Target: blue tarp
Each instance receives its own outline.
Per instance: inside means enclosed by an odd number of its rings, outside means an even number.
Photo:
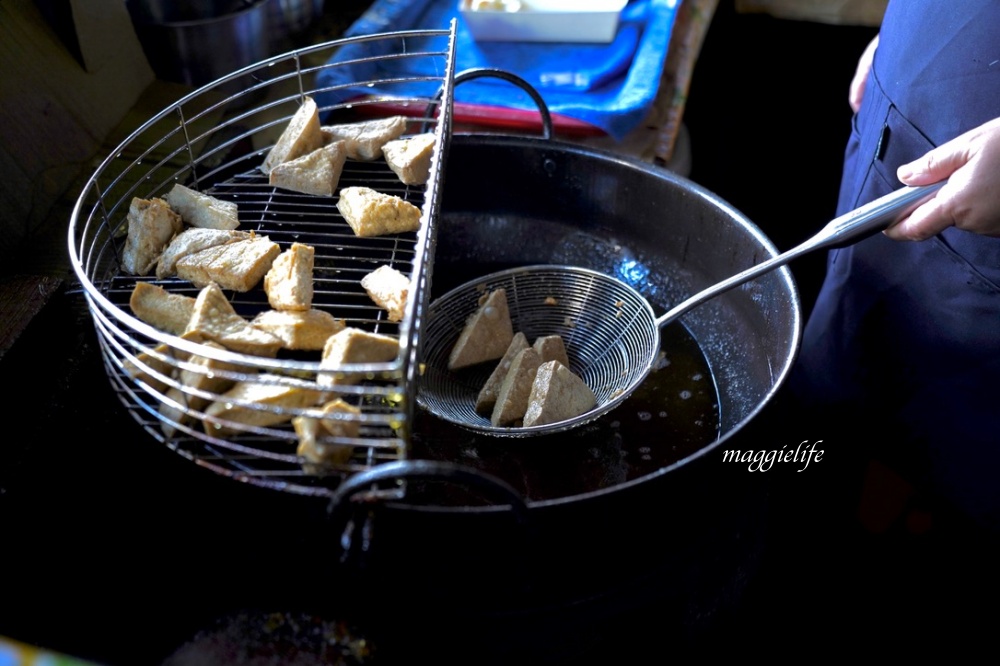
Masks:
[[[535,87],[552,112],[592,124],[619,140],[644,120],[656,97],[679,0],[632,0],[624,7],[615,40],[607,44],[503,42],[476,42],[458,13],[458,0],[378,0],[345,32],[346,37],[416,29],[447,29],[457,17],[455,72],[484,67],[501,69],[517,75]],[[440,77],[438,72],[419,72],[422,61],[403,58],[380,60],[323,69],[317,76],[318,87],[342,85],[357,81],[380,80],[394,76],[422,74]],[[494,78],[476,78],[455,87],[455,103],[479,104],[529,111],[538,108],[528,95],[508,82]],[[361,86],[316,94],[320,106],[342,102],[359,95],[392,95],[391,90]],[[377,42],[360,42],[346,45],[332,56],[338,62],[384,54],[372,52]],[[432,96],[437,84],[421,94]]]

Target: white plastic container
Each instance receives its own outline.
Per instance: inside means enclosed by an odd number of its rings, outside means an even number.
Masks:
[[[479,41],[562,42],[585,43],[607,43],[612,41],[616,35],[621,11],[628,0],[459,0],[459,12],[473,38]]]

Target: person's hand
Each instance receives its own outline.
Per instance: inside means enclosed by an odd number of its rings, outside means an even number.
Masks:
[[[860,57],[857,64],[855,73],[849,87],[849,103],[852,110],[856,113],[859,111],[861,105],[865,90],[866,83],[872,66],[874,55],[880,37],[876,35],[867,46]]]
[[[898,167],[897,176],[903,184],[911,186],[927,185],[949,179],[934,197],[914,210],[908,217],[884,231],[885,235],[895,240],[924,240],[951,226],[972,232],[990,236],[1000,236],[1000,116],[933,149],[918,159]]]

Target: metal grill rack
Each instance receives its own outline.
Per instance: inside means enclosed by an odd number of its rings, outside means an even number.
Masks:
[[[71,216],[68,239],[70,257],[95,326],[108,378],[127,411],[152,437],[200,465],[239,480],[304,494],[329,495],[352,473],[407,457],[418,375],[419,334],[429,295],[443,167],[451,135],[455,24],[450,29],[396,32],[343,39],[293,51],[249,66],[187,95],[146,122],[99,165],[84,187]],[[399,338],[399,356],[391,362],[320,367],[320,352],[280,351],[275,359],[212,348],[154,328],[134,316],[128,303],[137,282],[151,282],[175,294],[196,297],[201,289],[185,279],[130,275],[120,263],[128,229],[127,214],[132,198],[162,197],[176,182],[238,205],[240,229],[271,238],[284,251],[295,241],[315,248],[313,308],[325,310],[349,326]],[[369,238],[357,237],[336,208],[338,197],[311,196],[273,187],[258,167],[306,96],[316,99],[324,124],[337,124],[338,114],[390,108],[409,119],[405,136],[432,130],[436,138],[427,186],[405,186],[383,161],[347,161],[337,189],[358,184],[400,197],[421,208],[421,228],[416,232]],[[201,380],[222,378],[226,388],[239,381],[294,387],[322,398],[301,407],[275,408],[256,402],[245,405],[254,413],[280,416],[271,425],[221,424],[206,416],[206,404],[223,399],[224,388],[204,388]],[[292,424],[293,417],[322,418],[321,403],[338,396],[359,410],[338,418],[357,429],[356,437],[336,436],[320,429],[317,444],[339,454],[319,462],[297,455],[299,436]],[[382,264],[392,266],[412,279],[403,320],[392,323],[360,285],[361,278]],[[328,67],[377,73],[379,59],[412,59],[413,77],[358,79],[348,85],[316,86],[318,74]],[[236,312],[248,320],[270,306],[261,284],[247,292],[224,292]],[[360,42],[375,43],[374,55],[361,60],[337,60],[344,46]],[[393,497],[402,494],[402,485],[377,491]],[[338,376],[335,391],[323,379]],[[364,94],[375,87],[390,94]]]

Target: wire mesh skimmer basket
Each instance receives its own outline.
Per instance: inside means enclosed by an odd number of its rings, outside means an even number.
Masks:
[[[659,336],[649,334],[657,331],[654,310],[640,294],[612,277],[580,266],[541,265],[519,267],[490,274],[453,289],[431,303],[423,341],[423,369],[417,402],[436,416],[471,430],[503,437],[522,437],[562,431],[594,420],[624,401],[652,368],[659,354]],[[481,295],[501,288],[505,289],[513,331],[523,333],[529,341],[548,335],[559,335],[564,342],[571,369],[593,390],[597,407],[571,420],[532,426],[506,426],[493,424],[488,416],[476,412],[477,396],[497,364],[487,363],[450,371],[448,357],[468,318],[478,309]]]
[[[127,411],[151,436],[200,465],[244,481],[310,495],[329,495],[352,473],[406,458],[412,417],[418,334],[429,294],[442,171],[452,130],[455,25],[446,30],[416,30],[345,38],[285,53],[242,69],[196,90],[160,112],[127,137],[88,179],[71,215],[68,238],[70,257],[94,323],[108,377]],[[239,229],[270,238],[284,251],[297,241],[315,248],[312,307],[328,312],[347,326],[399,339],[399,354],[391,361],[320,367],[320,352],[280,350],[273,358],[215,348],[156,328],[136,317],[128,303],[137,283],[150,282],[176,295],[198,296],[200,288],[182,278],[132,274],[123,269],[122,255],[128,229],[127,216],[132,199],[162,198],[176,183],[238,205]],[[426,185],[405,185],[383,160],[347,160],[334,196],[313,196],[271,186],[259,166],[307,96],[315,98],[324,124],[338,124],[340,118],[389,114],[377,108],[388,105],[408,121],[403,137],[431,131],[436,138]],[[221,387],[249,381],[275,388],[310,391],[326,400],[336,395],[355,409],[339,412],[333,421],[349,427],[317,432],[316,448],[338,453],[318,461],[299,456],[295,417],[329,417],[319,402],[278,406],[255,400],[241,406],[264,417],[212,428],[206,406],[218,401],[241,402],[200,379],[222,379]],[[357,237],[336,208],[340,189],[360,185],[403,198],[421,209],[421,225],[417,232],[374,237]],[[411,277],[403,318],[392,322],[360,284],[361,277],[385,264]],[[364,78],[318,88],[321,72],[343,67],[345,71],[378,73],[380,60],[419,60],[412,77]],[[246,292],[224,291],[235,312],[248,320],[271,306],[261,283]],[[375,46],[364,60],[337,58],[344,45],[365,42]],[[340,376],[334,394],[324,376]],[[393,497],[401,491],[390,487],[382,491]],[[365,94],[376,87],[385,94]]]

